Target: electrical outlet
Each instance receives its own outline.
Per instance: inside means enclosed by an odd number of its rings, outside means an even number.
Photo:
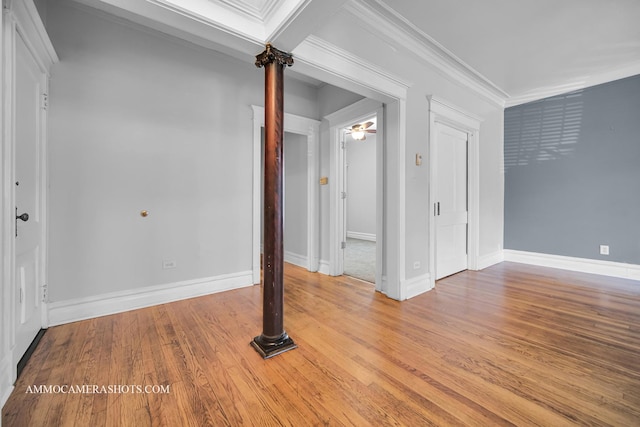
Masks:
[[[600,254],[603,255],[609,255],[609,246],[607,245],[600,245]]]
[[[421,267],[421,263],[419,261],[415,261],[413,264],[413,268],[415,269],[419,269]]]
[[[172,269],[176,268],[176,261],[174,260],[163,260],[162,263],[162,268],[165,269]]]

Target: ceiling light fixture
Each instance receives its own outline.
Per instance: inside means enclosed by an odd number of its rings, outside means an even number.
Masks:
[[[364,140],[365,138],[365,132],[364,132],[360,130],[356,131],[352,131],[351,135],[354,140]]]

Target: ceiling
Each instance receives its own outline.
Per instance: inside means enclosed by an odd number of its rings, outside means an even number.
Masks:
[[[411,2],[404,0],[384,0],[386,4],[467,64],[511,96],[519,96],[546,88],[587,84],[600,76],[606,80],[618,77],[615,73],[629,67],[640,73],[640,0],[630,0],[428,0],[420,2]]]
[[[369,35],[379,30],[389,40],[400,34],[398,39],[387,44],[393,50],[402,49],[410,40],[412,49],[426,52],[425,57],[436,57],[445,70],[449,67],[496,100],[508,105],[633,75],[640,74],[640,0],[425,0],[421,1],[393,0],[76,0],[199,44],[250,61],[268,40],[281,50],[290,51],[302,59],[309,48],[327,45],[316,35],[334,31],[330,23],[341,17],[345,21],[356,19],[359,24],[345,29],[332,48],[341,55],[353,57],[352,62],[371,64],[384,72],[385,64],[373,54],[363,61],[358,59],[371,45],[361,51],[348,48],[349,31],[366,28]],[[315,73],[314,67],[297,67],[297,72],[307,76],[307,82],[326,81],[321,73]],[[372,39],[371,44],[378,50],[378,40]]]

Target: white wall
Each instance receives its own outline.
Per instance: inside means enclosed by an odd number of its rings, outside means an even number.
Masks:
[[[48,4],[48,30],[61,61],[53,70],[50,98],[50,300],[56,302],[191,280],[251,271],[252,104],[263,105],[263,70],[254,67],[251,61],[243,62],[174,39],[66,1]],[[317,116],[315,88],[289,79],[286,83],[285,110],[311,117]],[[175,261],[176,269],[162,269],[163,260]],[[141,209],[151,212],[147,218],[140,217]]]
[[[407,48],[370,31],[366,24],[353,19],[354,15],[347,11],[341,11],[314,34],[324,40],[350,52],[358,52],[359,58],[377,66],[383,71],[410,83],[406,98],[406,115],[403,119],[400,112],[400,132],[388,128],[386,133],[400,139],[385,141],[385,152],[392,156],[384,160],[387,165],[394,162],[395,148],[403,156],[404,184],[400,183],[405,197],[403,221],[404,232],[398,243],[401,247],[395,248],[393,238],[384,244],[391,250],[391,257],[400,254],[401,272],[384,272],[387,277],[397,277],[399,281],[425,280],[429,273],[429,234],[428,223],[430,210],[429,201],[429,151],[428,130],[429,106],[427,96],[432,95],[483,119],[480,134],[480,172],[479,257],[490,257],[498,251],[502,243],[504,216],[503,212],[504,182],[502,163],[503,130],[502,125],[502,106],[470,89],[450,75],[438,69]],[[415,164],[415,153],[423,154],[423,163],[419,166]],[[387,114],[397,106],[387,103]],[[387,181],[389,188],[394,189],[395,183]],[[397,197],[387,191],[387,197]],[[395,143],[404,147],[394,147]]]
[[[189,44],[64,0],[47,4],[47,25],[61,61],[53,71],[50,98],[51,175],[50,300],[55,302],[250,271],[251,265],[251,185],[251,104],[263,104],[263,71],[253,67],[251,57],[245,63]],[[398,50],[383,56],[362,49],[359,53],[373,62],[382,60],[389,71],[412,83],[405,100],[387,104],[387,114],[395,120],[388,130],[385,163],[404,167],[403,176],[385,180],[388,209],[385,228],[396,227],[401,220],[406,234],[385,240],[391,255],[404,265],[392,266],[391,276],[401,281],[428,274],[428,167],[428,104],[426,96],[433,94],[483,118],[480,145],[480,256],[494,252],[502,243],[502,109]],[[285,85],[285,110],[305,117],[322,117],[363,98],[359,95],[328,85],[315,88],[288,78]],[[320,187],[320,259],[328,260],[328,186]],[[328,129],[324,123],[321,131],[320,176],[328,176]],[[341,37],[340,18],[327,24],[320,35],[330,42]],[[401,210],[394,204],[400,201],[397,186],[402,186],[405,203]],[[175,261],[176,269],[162,269],[162,260]],[[417,152],[425,154],[423,166],[413,164]],[[346,41],[357,47],[362,42],[357,35]],[[143,219],[138,213],[145,208],[151,215]]]
[[[347,154],[347,235],[353,234],[357,236],[375,238],[376,228],[376,134],[367,134],[365,141],[358,141],[348,136],[346,140]]]

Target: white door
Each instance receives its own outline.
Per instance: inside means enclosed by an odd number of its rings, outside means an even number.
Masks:
[[[19,361],[42,326],[42,318],[41,307],[43,275],[41,267],[43,262],[43,242],[42,221],[44,210],[42,194],[42,175],[43,168],[42,147],[42,127],[44,116],[41,106],[41,100],[44,78],[33,57],[21,37],[17,33],[16,38],[15,101],[15,193],[16,215],[23,218],[16,218],[15,277],[16,294],[14,360]]]
[[[467,199],[467,189],[468,181],[467,176],[468,138],[467,134],[440,123],[436,123],[434,159],[435,163],[436,189],[434,210],[436,229],[435,244],[436,258],[436,279],[448,276],[468,268],[467,251],[468,206]]]

